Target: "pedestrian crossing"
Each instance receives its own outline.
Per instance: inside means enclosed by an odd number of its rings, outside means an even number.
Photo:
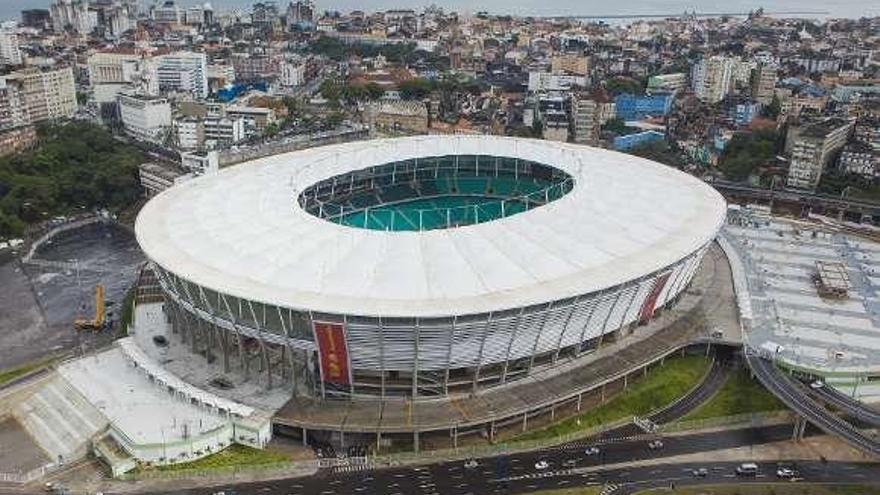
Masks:
[[[333,472],[338,473],[344,473],[357,472],[368,471],[372,469],[372,465],[368,464],[357,464],[353,465],[345,465],[335,466],[332,468]]]
[[[600,492],[600,495],[610,495],[616,492],[620,487],[621,486],[614,483],[608,483],[606,484],[605,484]]]

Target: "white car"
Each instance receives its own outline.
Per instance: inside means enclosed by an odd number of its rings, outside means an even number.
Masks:
[[[592,446],[594,447],[589,447],[585,449],[584,454],[587,456],[592,456],[597,455],[600,453],[600,449],[598,447]]]
[[[549,467],[549,463],[548,462],[544,460],[540,460],[534,465],[535,469],[539,470],[543,470],[548,468]]]
[[[776,473],[777,477],[783,479],[789,479],[795,477],[795,471],[789,468],[785,467],[779,467]]]
[[[474,469],[478,467],[479,463],[474,459],[470,459],[464,463],[464,467],[467,469]]]
[[[661,449],[665,446],[664,445],[662,441],[658,439],[659,440],[654,440],[648,443],[648,445],[649,449],[653,450],[657,450]]]
[[[812,389],[820,389],[824,386],[824,382],[820,380],[815,380],[809,384]]]

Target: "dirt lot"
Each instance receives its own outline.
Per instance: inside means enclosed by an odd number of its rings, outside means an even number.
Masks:
[[[22,265],[17,259],[7,256],[0,260],[0,364],[0,370],[15,367],[53,353],[61,353],[72,350],[86,350],[110,341],[109,332],[104,335],[77,334],[71,322],[78,317],[91,316],[93,310],[94,287],[98,282],[105,286],[108,317],[117,319],[120,312],[119,305],[135,278],[138,266],[143,260],[143,256],[130,232],[111,225],[93,225],[61,234],[37,252],[36,260],[74,262],[78,268]]]

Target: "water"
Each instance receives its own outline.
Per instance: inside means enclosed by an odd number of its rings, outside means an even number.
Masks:
[[[372,11],[394,8],[408,8],[419,9],[433,3],[446,9],[472,13],[477,10],[486,10],[493,13],[524,15],[570,15],[574,16],[675,14],[695,8],[697,12],[746,12],[762,7],[768,12],[795,11],[829,11],[832,17],[845,17],[880,16],[880,3],[875,0],[838,0],[834,2],[815,0],[643,0],[632,2],[623,2],[617,5],[601,0],[550,0],[542,3],[531,0],[485,0],[475,3],[468,0],[336,0],[332,2],[317,0],[318,9],[335,9],[345,12],[356,9]],[[32,8],[47,8],[51,0],[0,0],[0,19],[19,18],[21,9]],[[213,0],[212,4],[219,10],[238,8],[248,10],[255,0]],[[180,6],[195,5],[205,0],[177,0]],[[279,5],[286,5],[289,0],[276,0]],[[151,5],[153,0],[141,0],[144,5]]]

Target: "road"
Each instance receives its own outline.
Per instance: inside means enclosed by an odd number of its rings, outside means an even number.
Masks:
[[[864,452],[880,457],[880,443],[846,421],[830,412],[826,408],[809,397],[800,385],[778,368],[770,361],[753,353],[747,352],[747,361],[758,379],[767,389],[781,400],[790,408],[827,433],[838,437]]]
[[[859,421],[874,427],[880,427],[880,413],[868,407],[862,403],[846,395],[831,387],[824,386],[817,389],[809,389],[810,395],[817,399],[822,401],[839,409],[846,415]]]
[[[600,445],[600,454],[585,456],[584,445],[573,444],[566,447],[526,453],[506,455],[478,460],[479,466],[468,470],[462,461],[417,466],[350,472],[323,470],[313,477],[250,483],[232,487],[237,494],[320,495],[367,494],[374,495],[458,495],[500,493],[525,493],[539,489],[579,486],[611,480],[615,482],[664,479],[674,473],[676,478],[690,479],[693,465],[668,467],[659,466],[591,472],[586,471],[607,465],[686,454],[762,444],[790,439],[792,430],[790,425],[773,426],[687,435],[663,438],[665,445],[661,450],[649,450],[646,437]],[[727,480],[724,476],[732,474],[734,465],[724,465],[724,469],[713,469],[711,480]],[[207,495],[227,489],[223,487],[178,492],[193,495]],[[534,466],[539,461],[548,462],[548,468],[541,470]],[[716,467],[721,465],[706,464],[695,467]]]

